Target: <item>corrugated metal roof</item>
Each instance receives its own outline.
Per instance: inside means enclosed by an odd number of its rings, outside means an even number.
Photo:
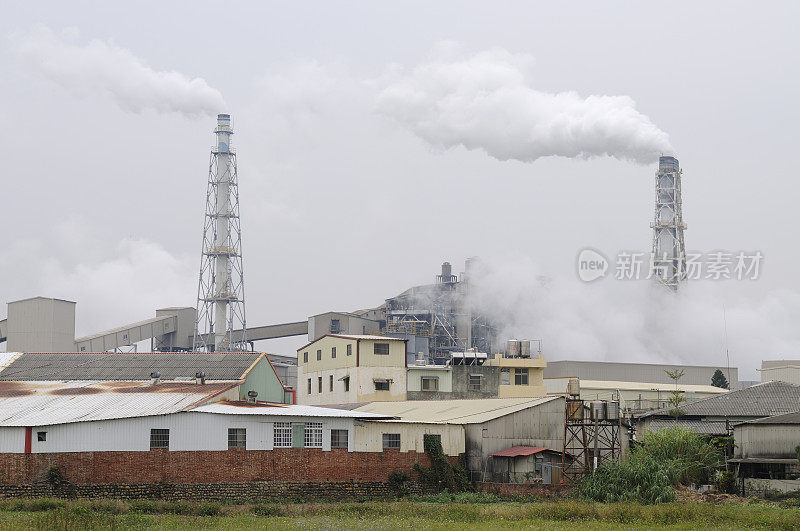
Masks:
[[[561,397],[542,397],[540,398],[504,398],[413,401],[374,402],[355,408],[354,411],[375,413],[399,418],[403,422],[461,424],[472,424],[481,423],[555,400],[561,399]]]
[[[251,366],[263,354],[252,352],[218,353],[178,352],[127,353],[24,353],[0,370],[0,380],[13,381],[84,380],[149,380],[151,372],[159,372],[162,379],[171,380],[178,378],[194,378],[196,372],[204,372],[207,380],[240,380]]]
[[[63,382],[4,382],[0,383],[0,426],[41,426],[76,422],[162,415],[179,412],[204,403],[227,390],[237,387],[239,383],[216,383],[206,384],[167,382],[154,385],[142,382],[73,381]]]
[[[255,404],[244,402],[228,402],[224,401],[192,408],[192,412],[238,415],[288,416],[309,417],[324,417],[370,419],[384,419],[391,418],[384,415],[362,412],[355,412],[346,410],[305,405],[259,404]]]
[[[745,424],[754,424],[777,425],[793,425],[800,424],[800,411],[796,411],[796,412],[768,417],[745,422]]]
[[[726,424],[724,421],[708,421],[688,419],[682,419],[678,418],[677,426],[688,429],[698,434],[705,435],[727,435]],[[674,427],[676,424],[674,419],[654,419],[648,423],[648,430],[653,431],[658,431],[662,429]]]
[[[550,450],[549,448],[545,447],[516,446],[489,454],[490,456],[499,457],[510,457],[534,455],[534,454]]]
[[[706,398],[685,404],[681,404],[680,408],[687,416],[746,417],[765,417],[798,411],[800,407],[800,386],[775,381],[752,386],[742,390],[734,391],[717,396]],[[641,417],[656,416],[669,416],[670,407],[646,413]]]

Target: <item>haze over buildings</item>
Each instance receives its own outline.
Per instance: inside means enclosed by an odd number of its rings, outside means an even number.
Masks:
[[[781,51],[793,48],[797,4],[774,4],[768,14],[755,6],[677,4],[668,11],[644,5],[604,11],[562,6],[520,6],[506,12],[478,4],[461,6],[465,16],[454,18],[449,5],[389,7],[318,6],[312,13],[299,6],[188,9],[188,5],[153,6],[100,6],[78,12],[65,6],[18,6],[1,21],[2,111],[15,130],[0,147],[6,161],[4,214],[7,220],[7,247],[0,269],[3,303],[39,294],[80,301],[75,324],[79,336],[151,316],[154,308],[194,306],[210,126],[219,111],[237,116],[237,144],[242,153],[240,195],[248,268],[248,322],[295,322],[325,311],[370,308],[414,285],[424,285],[442,260],[461,265],[471,255],[484,259],[475,294],[505,323],[500,337],[542,337],[548,359],[605,359],[720,364],[724,351],[723,306],[726,312],[731,360],[751,380],[761,359],[796,358],[800,344],[800,293],[790,284],[800,252],[793,243],[790,197],[797,196],[791,125],[797,117],[798,63]],[[650,251],[654,170],[658,155],[672,146],[682,165],[688,250],[763,251],[766,264],[757,282],[692,282],[676,298],[651,290],[649,283],[607,280],[585,285],[575,277],[575,255],[587,245],[611,257],[621,250]],[[518,126],[529,121],[551,126],[553,113],[564,113],[585,128],[563,141]],[[652,23],[681,29],[680,39],[653,39]],[[670,330],[652,326],[661,311],[675,316]],[[268,349],[290,353],[300,344],[288,341]],[[206,38],[225,27],[224,45]],[[466,110],[475,113],[468,124],[453,121]],[[590,134],[618,124],[617,134]],[[475,94],[486,90],[491,101],[476,101]],[[595,119],[607,111],[622,120]]]

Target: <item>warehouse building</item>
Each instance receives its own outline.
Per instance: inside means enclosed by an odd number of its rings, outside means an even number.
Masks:
[[[734,456],[727,461],[733,465],[737,476],[741,478],[749,478],[783,480],[800,477],[800,461],[797,454],[796,448],[800,442],[800,405],[797,412],[767,417],[735,425],[733,429],[734,441]],[[792,482],[786,481],[780,490],[793,490],[800,489],[800,479]],[[777,488],[777,484],[771,487]]]
[[[800,360],[763,360],[759,370],[761,378],[761,382],[776,381],[780,381],[796,385],[800,385]]]
[[[209,353],[196,352],[178,353],[159,352],[141,353],[82,353],[0,353],[0,381],[55,381],[70,380],[123,381],[148,381],[152,380],[182,382],[190,381],[217,382],[237,382],[237,399],[242,400],[255,398],[260,401],[278,403],[294,403],[294,392],[284,386],[267,356],[257,352]]]
[[[768,382],[743,389],[679,405],[682,413],[677,420],[678,425],[704,435],[728,435],[735,424],[800,410],[800,386],[779,382]],[[637,436],[647,430],[656,430],[676,425],[676,420],[670,413],[671,407],[646,413],[635,419]]]
[[[599,400],[612,401],[619,401],[622,409],[625,413],[639,414],[649,411],[667,408],[673,392],[679,391],[687,403],[725,393],[729,390],[709,385],[697,385],[668,383],[650,383],[592,380],[579,380],[580,392],[580,398],[585,401]],[[544,381],[548,394],[556,394],[567,395],[570,377],[557,377],[555,378],[545,378]]]
[[[665,370],[682,369],[684,373],[680,380],[680,384],[693,385],[711,385],[712,377],[717,370],[721,370],[728,380],[730,389],[738,389],[738,369],[734,367],[728,368],[721,366],[701,366],[658,364],[561,360],[559,361],[549,361],[544,371],[544,377],[549,378],[559,377],[564,378],[574,377],[582,380],[638,382],[647,383],[674,383],[666,374]]]
[[[337,404],[376,401],[406,400],[406,351],[405,340],[380,336],[358,335],[338,335],[328,334],[298,349],[297,392],[298,404]]]

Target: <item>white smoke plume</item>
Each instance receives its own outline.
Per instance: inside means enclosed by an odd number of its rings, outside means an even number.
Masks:
[[[225,109],[225,103],[220,91],[209,86],[205,80],[199,77],[191,78],[182,73],[174,71],[155,71],[131,52],[110,42],[94,39],[84,45],[78,44],[78,30],[68,30],[59,35],[46,27],[40,26],[30,31],[12,36],[14,48],[31,68],[76,96],[86,98],[101,95],[108,95],[125,111],[140,113],[147,110],[162,112],[175,112],[190,117],[215,114]]]
[[[581,158],[607,156],[644,164],[653,162],[660,154],[672,151],[667,134],[654,125],[648,117],[637,111],[635,102],[628,96],[591,95],[583,97],[574,92],[547,93],[534,88],[531,74],[532,58],[524,54],[514,54],[502,49],[492,49],[469,56],[455,56],[446,50],[440,56],[409,71],[397,69],[382,80],[386,84],[378,97],[378,111],[392,118],[435,147],[446,148],[461,146],[469,150],[482,150],[500,161],[513,160],[532,162],[541,157],[554,156]]]
[[[759,379],[757,370],[762,360],[800,357],[800,294],[790,290],[775,290],[756,296],[744,294],[742,281],[688,281],[676,294],[648,280],[618,280],[607,278],[586,285],[573,274],[544,277],[535,275],[537,268],[533,263],[523,261],[494,264],[481,261],[471,275],[473,304],[477,311],[502,325],[500,341],[515,337],[542,339],[545,360],[584,360],[725,366],[727,348],[732,367],[740,367],[740,380]]]

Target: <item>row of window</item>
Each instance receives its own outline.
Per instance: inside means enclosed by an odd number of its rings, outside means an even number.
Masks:
[[[289,422],[275,422],[273,429],[273,435],[274,447],[279,448],[301,447],[310,448],[322,448],[323,430],[321,422],[309,422],[301,424],[293,424]],[[150,429],[150,448],[169,448],[169,429]],[[228,428],[228,448],[246,448],[246,428]],[[331,448],[348,448],[348,431],[341,429],[331,429]],[[46,432],[38,432],[39,436],[43,434],[46,436]],[[46,439],[39,438],[40,442]]]
[[[389,355],[390,349],[389,343],[374,343],[374,354],[379,355]],[[346,344],[346,356],[352,356],[352,344]],[[331,359],[335,359],[337,356],[337,348],[333,345],[331,348]],[[316,361],[322,361],[322,350],[318,349],[316,352]],[[309,352],[307,351],[303,353],[303,363],[308,363],[309,359]]]
[[[391,380],[387,379],[373,379],[374,389],[377,391],[389,391]],[[349,375],[339,379],[343,382],[343,387],[345,392],[349,392],[350,388],[350,379]],[[323,376],[317,376],[317,393],[319,394],[323,393]],[[328,392],[333,392],[335,383],[333,375],[328,375]],[[307,394],[311,395],[313,391],[313,378],[307,378]]]
[[[439,391],[439,376],[423,376],[421,379],[421,387],[422,391]],[[469,391],[480,391],[482,386],[482,375],[478,374],[470,374],[468,378],[468,383],[467,387]]]

